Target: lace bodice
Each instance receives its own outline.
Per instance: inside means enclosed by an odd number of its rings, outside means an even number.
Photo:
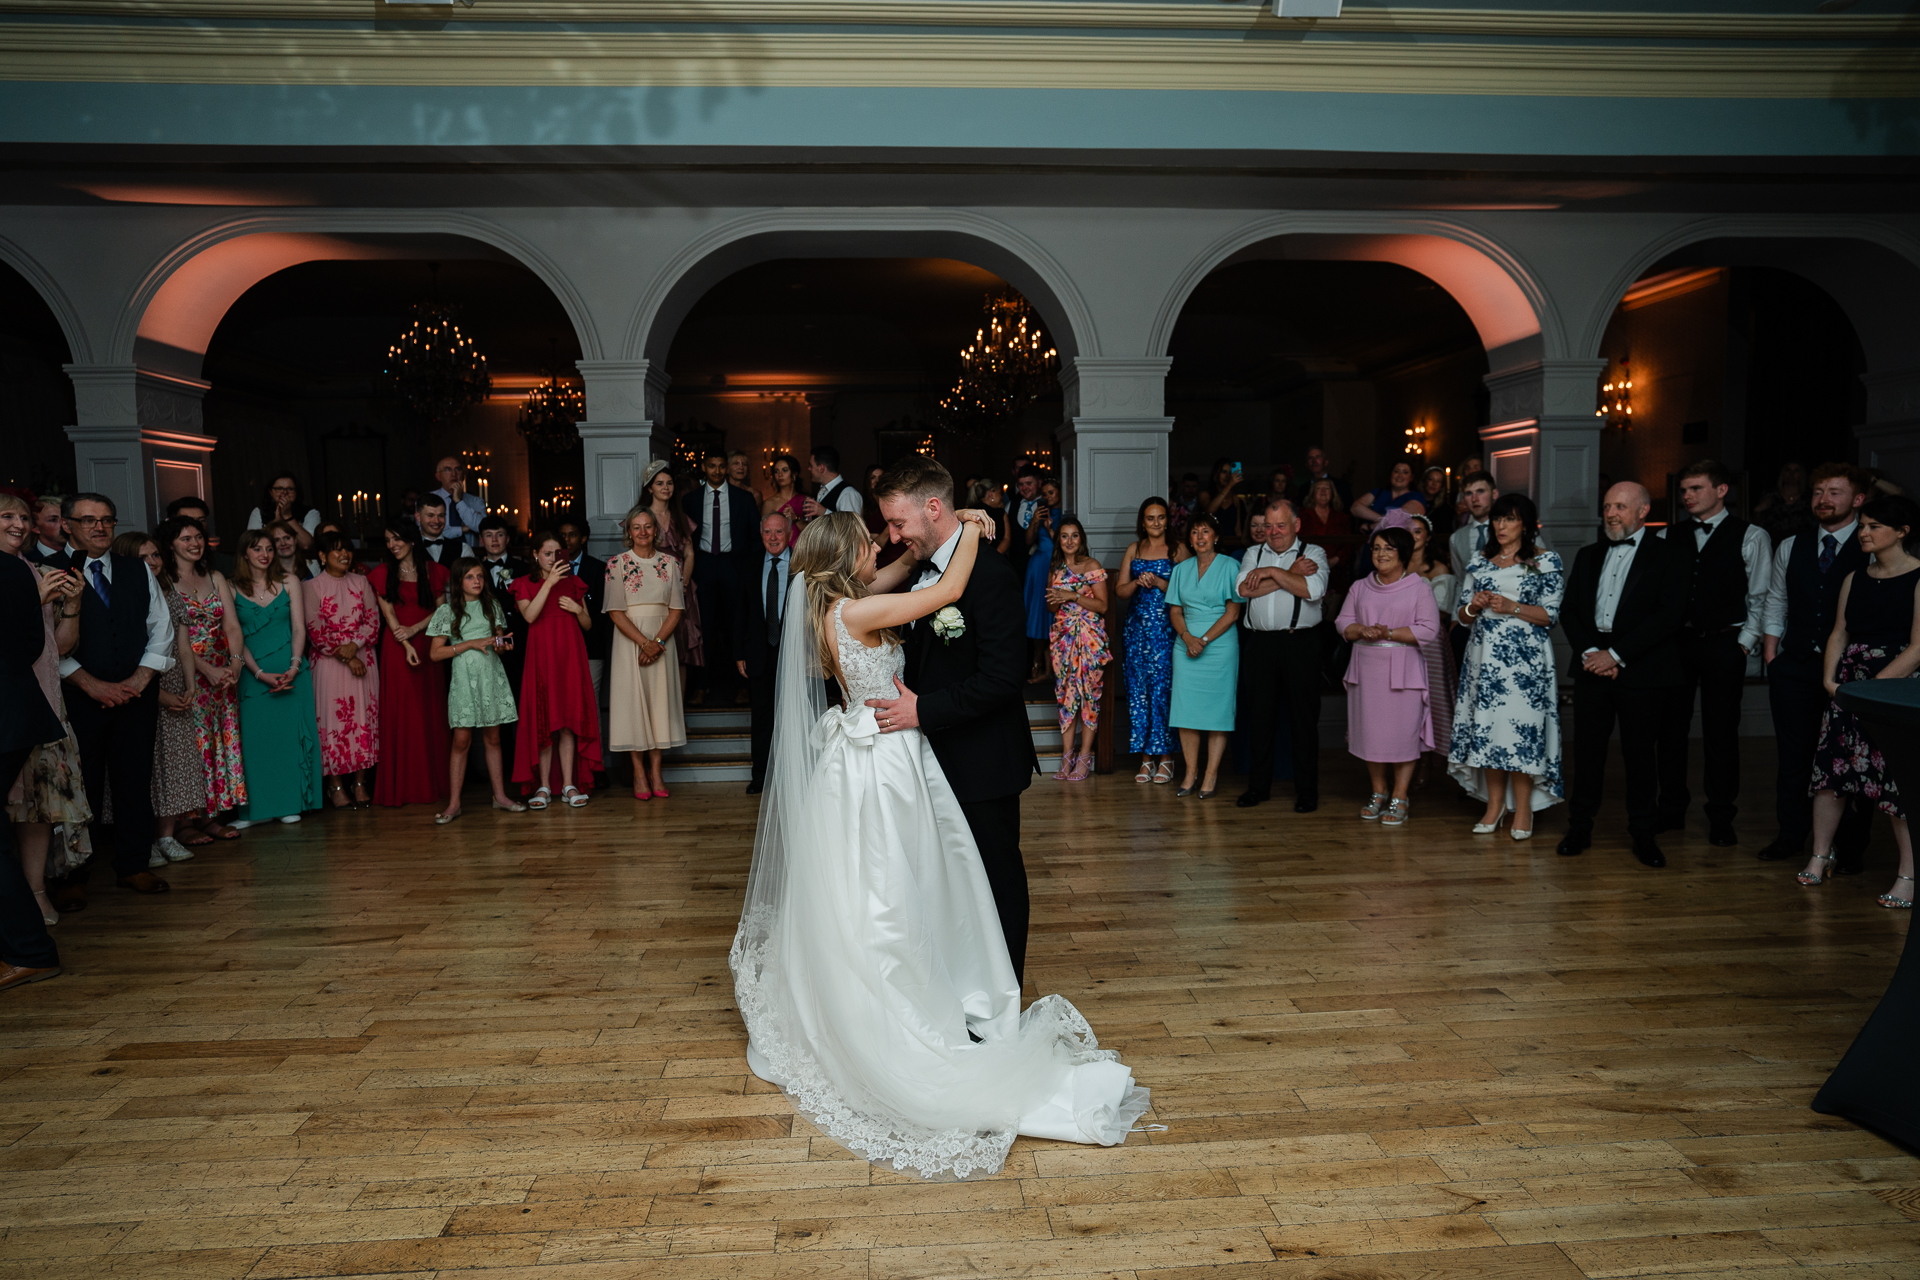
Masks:
[[[870,649],[853,638],[841,618],[841,610],[846,602],[843,598],[833,607],[838,659],[849,708],[860,708],[867,699],[893,699],[900,695],[893,681],[904,669],[903,646],[886,644]]]

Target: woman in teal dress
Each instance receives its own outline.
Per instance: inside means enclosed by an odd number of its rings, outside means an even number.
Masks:
[[[304,657],[307,635],[303,596],[298,580],[285,573],[271,530],[255,529],[243,534],[239,557],[231,581],[242,638],[239,702],[240,737],[248,800],[239,808],[236,827],[277,819],[284,823],[300,822],[303,811],[320,808],[323,800],[321,755],[312,682]]]
[[[487,589],[486,569],[478,558],[464,557],[456,561],[449,576],[448,600],[437,608],[425,632],[432,640],[430,659],[436,662],[452,662],[447,702],[451,736],[449,762],[450,796],[447,808],[434,820],[441,825],[461,816],[461,793],[474,730],[480,730],[496,810],[524,812],[528,806],[511,799],[505,791],[499,726],[517,721],[516,702],[499,653],[514,643],[495,595]]]
[[[1186,532],[1192,557],[1175,566],[1165,594],[1174,636],[1170,724],[1179,731],[1186,771],[1178,795],[1192,793],[1200,770],[1201,733],[1207,732],[1209,750],[1198,796],[1204,800],[1214,793],[1228,735],[1234,727],[1238,666],[1236,625],[1244,599],[1234,593],[1237,563],[1218,553],[1218,527],[1213,515],[1196,511]]]

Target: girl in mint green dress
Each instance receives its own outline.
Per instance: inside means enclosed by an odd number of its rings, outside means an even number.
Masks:
[[[436,823],[448,823],[461,815],[461,792],[474,730],[480,731],[496,809],[521,813],[527,807],[509,798],[505,790],[498,726],[517,720],[516,702],[499,654],[514,643],[495,597],[486,587],[486,570],[480,560],[465,556],[454,563],[448,585],[448,600],[437,608],[425,631],[432,641],[430,659],[452,663],[447,701],[450,728],[449,805],[436,818]]]

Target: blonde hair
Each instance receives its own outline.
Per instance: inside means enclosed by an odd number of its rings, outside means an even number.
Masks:
[[[11,493],[0,493],[0,512],[17,511],[32,518],[34,513],[23,498]]]
[[[632,549],[631,525],[636,518],[644,515],[654,527],[654,545],[657,554],[659,550],[660,527],[658,519],[648,503],[643,502],[632,507],[623,518],[621,525],[621,537],[623,546],[628,550]]]
[[[822,670],[839,674],[837,638],[827,616],[838,598],[860,599],[870,595],[869,587],[855,576],[861,560],[874,539],[863,520],[852,512],[834,512],[809,522],[801,533],[792,555],[793,572],[805,576],[808,620],[812,626]],[[898,637],[891,629],[880,633],[885,644],[898,644]]]

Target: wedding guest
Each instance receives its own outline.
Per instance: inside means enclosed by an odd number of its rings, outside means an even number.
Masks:
[[[1026,531],[1028,548],[1023,595],[1026,614],[1026,632],[1030,645],[1029,683],[1037,683],[1047,678],[1047,647],[1051,629],[1051,617],[1046,600],[1046,586],[1053,562],[1055,547],[1055,523],[1059,517],[1060,493],[1057,484],[1047,479],[1039,487],[1040,498]]]
[[[1008,508],[1008,537],[1005,555],[1024,585],[1027,564],[1030,557],[1028,532],[1034,521],[1040,505],[1040,472],[1031,463],[1022,463],[1016,470],[1014,485],[1015,499]]]
[[[234,558],[221,549],[221,538],[214,533],[211,509],[206,500],[190,495],[174,499],[166,506],[166,519],[182,516],[196,520],[202,529],[206,546],[205,559],[210,569],[225,575],[231,572]]]
[[[1249,549],[1240,563],[1234,592],[1246,600],[1240,669],[1249,749],[1247,788],[1235,804],[1250,808],[1269,799],[1273,773],[1273,743],[1283,713],[1289,730],[1296,813],[1314,812],[1318,806],[1318,750],[1320,631],[1331,572],[1326,551],[1301,539],[1300,522],[1289,499],[1272,497],[1261,517],[1265,541]]]
[[[1759,647],[1771,568],[1771,542],[1763,530],[1732,514],[1726,503],[1733,475],[1710,458],[1688,465],[1678,477],[1679,501],[1688,516],[1660,532],[1678,548],[1690,582],[1689,602],[1681,642],[1684,681],[1664,703],[1657,753],[1660,772],[1657,830],[1682,830],[1691,798],[1687,782],[1690,731],[1697,691],[1701,713],[1703,778],[1710,844],[1723,848],[1739,843],[1733,826],[1740,783],[1740,723],[1748,656]]]
[[[1179,730],[1185,773],[1177,794],[1185,797],[1197,788],[1201,799],[1212,797],[1229,735],[1234,726],[1238,660],[1237,621],[1244,601],[1234,592],[1236,562],[1219,554],[1216,518],[1204,511],[1193,514],[1186,534],[1192,557],[1175,566],[1165,596],[1176,645],[1172,668],[1170,724]],[[1207,734],[1208,750],[1201,778],[1201,733]]]
[[[1413,487],[1413,468],[1409,461],[1402,459],[1394,463],[1390,469],[1388,484],[1353,502],[1350,508],[1352,516],[1363,524],[1376,524],[1390,510],[1404,508],[1411,514],[1425,514],[1425,508],[1420,492]]]
[[[1413,540],[1413,553],[1407,572],[1423,579],[1430,586],[1441,621],[1441,632],[1430,640],[1422,640],[1420,649],[1427,668],[1430,711],[1433,719],[1434,751],[1444,767],[1451,739],[1453,710],[1458,689],[1446,630],[1447,624],[1455,609],[1458,583],[1445,556],[1437,558],[1432,554],[1436,547],[1445,546],[1435,537],[1429,515],[1408,516],[1404,512],[1388,514],[1380,528],[1402,521]],[[1415,779],[1415,786],[1425,786],[1428,758],[1423,755]]]
[[[270,538],[281,573],[288,581],[297,584],[312,576],[312,571],[298,540],[298,534],[305,531],[302,526],[292,521],[276,520],[264,527]]]
[[[115,537],[111,545],[111,555],[135,559],[141,562],[157,576],[161,570],[162,563],[158,547],[151,535],[142,530],[130,530]]]
[[[751,572],[760,550],[757,534],[759,519],[758,503],[724,483],[724,457],[711,451],[702,463],[704,480],[682,503],[686,515],[694,524],[695,544],[699,554],[694,566],[702,614],[702,643],[707,661],[689,676],[698,704],[706,696],[721,697],[737,677],[731,652],[733,603],[743,581]],[[747,694],[743,684],[737,691],[737,701],[745,703]],[[857,490],[851,496],[860,501]]]
[[[1328,453],[1321,445],[1315,444],[1306,449],[1304,472],[1294,493],[1295,499],[1302,509],[1316,505],[1311,496],[1313,488],[1319,481],[1325,480],[1334,486],[1333,503],[1344,515],[1350,507],[1352,499],[1346,482],[1331,473]]]
[[[52,497],[38,497],[32,504],[32,532],[21,554],[29,563],[64,568],[71,549],[64,521],[61,515],[61,499]]]
[[[593,624],[584,583],[573,574],[560,536],[544,531],[533,535],[534,571],[514,581],[512,592],[517,612],[526,623],[524,670],[519,694],[516,759],[520,762],[514,780],[532,787],[529,809],[545,809],[550,804],[555,781],[560,785],[559,800],[573,808],[585,805],[601,762],[598,703],[588,663],[587,636]],[[557,779],[553,767],[556,755],[560,766]]]
[[[517,711],[500,655],[514,643],[498,598],[488,588],[485,565],[473,557],[462,557],[451,567],[446,601],[436,608],[425,633],[431,638],[431,661],[451,664],[447,702],[451,736],[448,762],[449,798],[446,808],[434,820],[441,825],[459,818],[463,811],[461,796],[474,730],[480,731],[494,808],[509,812],[524,812],[529,806],[513,800],[506,793],[500,741],[500,726],[516,721]]]
[[[0,784],[10,788],[38,747],[63,740],[61,722],[42,692],[34,668],[46,647],[41,595],[43,585],[16,556],[0,555]],[[60,971],[59,955],[18,862],[0,855],[0,991],[57,976]]]
[[[1292,465],[1283,463],[1271,470],[1269,482],[1263,495],[1256,499],[1250,497],[1248,501],[1249,521],[1263,517],[1265,509],[1275,500],[1290,499],[1294,491]],[[1260,537],[1253,537],[1254,542],[1262,541]]]
[[[1642,485],[1625,481],[1609,488],[1602,505],[1604,538],[1578,552],[1565,599],[1561,622],[1573,651],[1575,764],[1568,833],[1557,850],[1563,856],[1576,856],[1590,846],[1593,823],[1600,810],[1609,739],[1618,723],[1626,774],[1625,810],[1636,859],[1652,869],[1667,865],[1656,841],[1658,767],[1655,753],[1661,705],[1685,680],[1679,636],[1685,621],[1689,583],[1686,566],[1676,546],[1645,531],[1652,498]]]
[[[1810,510],[1815,525],[1810,531],[1788,535],[1774,551],[1763,624],[1762,650],[1766,668],[1777,758],[1775,790],[1777,835],[1755,855],[1766,862],[1797,859],[1813,826],[1809,779],[1821,723],[1830,696],[1823,687],[1823,652],[1839,615],[1838,602],[1842,582],[1869,562],[1858,537],[1859,511],[1867,497],[1868,481],[1855,467],[1828,463],[1812,472]],[[1845,796],[1836,834],[1826,851],[1836,854],[1835,873],[1858,873],[1871,832],[1873,808],[1860,797]]]
[[[480,523],[486,514],[485,507],[480,497],[469,490],[465,467],[459,458],[449,456],[439,459],[434,474],[440,486],[419,501],[424,507],[429,497],[440,499],[446,513],[446,521],[443,534],[427,531],[429,543],[439,537],[458,540],[463,544],[461,549],[454,550],[453,555],[464,555],[472,545]],[[445,564],[446,560],[436,556],[436,561]]]
[[[839,451],[831,445],[817,445],[811,451],[808,477],[815,486],[814,496],[803,499],[803,517],[810,520],[833,511],[847,511],[861,517],[865,506],[865,495],[840,474],[841,460]]]
[[[776,509],[763,516],[760,527],[763,556],[743,586],[735,611],[735,647],[737,670],[748,683],[751,742],[749,796],[762,793],[772,738],[780,639],[784,622],[788,581],[792,568],[792,532],[786,514]]]
[[[374,803],[385,806],[446,802],[448,776],[439,764],[448,757],[449,734],[445,669],[429,661],[431,642],[421,637],[448,591],[449,569],[427,559],[416,522],[398,516],[387,519],[384,535],[385,559],[368,573],[368,585],[384,623],[379,656],[379,761],[373,794]]]
[[[1186,549],[1170,542],[1168,534],[1169,516],[1165,498],[1147,497],[1136,514],[1136,539],[1125,549],[1116,586],[1117,595],[1131,602],[1124,626],[1124,672],[1129,714],[1129,751],[1142,755],[1136,783],[1169,783],[1173,776],[1172,740],[1170,723],[1173,633],[1166,607],[1166,592],[1177,560],[1185,558]]]
[[[759,493],[752,482],[750,473],[751,463],[749,455],[743,451],[736,450],[729,453],[726,458],[728,483],[750,495],[757,507],[761,501]]]
[[[159,701],[155,679],[173,660],[174,630],[164,594],[152,571],[142,561],[110,554],[117,514],[110,498],[84,491],[67,497],[62,514],[75,547],[70,567],[87,584],[80,595],[79,642],[60,662],[61,677],[73,689],[66,706],[81,752],[88,802],[95,814],[96,843],[103,827],[113,830],[113,864],[117,884],[143,894],[167,893],[169,884],[146,868],[155,834],[150,795]],[[117,801],[112,823],[101,818],[108,785]],[[75,879],[85,878],[87,867],[81,867]]]
[[[310,549],[314,534],[320,523],[322,513],[302,500],[295,475],[283,472],[276,475],[269,481],[259,505],[251,511],[245,528],[249,530],[266,527],[283,522],[294,532],[297,553],[304,553]],[[293,553],[279,552],[283,556]]]
[[[1430,531],[1440,540],[1446,539],[1454,529],[1455,505],[1448,493],[1448,477],[1445,467],[1428,466],[1422,473],[1420,485],[1420,501],[1430,525]]]
[[[505,618],[513,643],[499,651],[499,655],[517,707],[521,695],[528,625],[517,607],[513,584],[533,571],[531,563],[510,553],[511,527],[503,517],[491,513],[480,521],[476,535],[476,556],[482,561],[488,591],[495,598],[499,613]],[[502,765],[505,778],[516,778],[517,732],[501,734]]]
[[[559,522],[558,531],[573,574],[585,591],[584,601],[594,621],[587,637],[588,664],[599,704],[605,708],[607,691],[605,667],[615,627],[601,606],[606,579],[606,563],[587,552],[588,526],[585,520],[568,516]]]
[[[1250,543],[1250,547],[1257,546],[1265,542],[1267,535],[1267,520],[1264,508],[1254,511],[1250,514],[1247,523]]]
[[[788,521],[789,550],[800,534],[804,497],[799,491],[798,464],[790,454],[782,453],[774,456],[769,467],[772,489],[770,494],[761,504],[762,518],[778,513]]]
[[[162,551],[163,568],[159,580],[177,611],[173,621],[186,630],[194,674],[192,689],[198,744],[204,766],[204,792],[200,803],[192,807],[207,814],[203,829],[217,838],[230,838],[217,817],[246,803],[247,789],[241,750],[238,699],[239,656],[244,642],[232,601],[232,586],[225,575],[207,564],[204,532],[198,520],[176,516],[162,523],[155,537]]]
[[[1239,491],[1244,479],[1241,463],[1228,458],[1219,458],[1212,467],[1210,487],[1202,492],[1198,509],[1214,516],[1220,532],[1219,547],[1224,552],[1235,557],[1246,544],[1243,495]]]
[[[682,501],[676,501],[676,482],[665,461],[656,461],[648,467],[641,491],[649,500],[645,504],[653,514],[659,534],[656,543],[659,552],[675,557],[680,563],[685,611],[673,634],[680,692],[684,697],[692,670],[706,667],[706,625],[695,570],[698,559],[694,527]],[[705,701],[704,688],[695,688],[695,703]]]
[[[1053,567],[1043,602],[1052,614],[1049,651],[1062,734],[1062,768],[1054,775],[1057,780],[1084,781],[1095,768],[1095,734],[1098,726],[1104,669],[1110,659],[1105,620],[1108,605],[1107,572],[1086,550],[1085,529],[1077,517],[1066,515],[1058,521]],[[1077,753],[1075,746],[1075,724],[1079,726]]]
[[[1174,491],[1170,504],[1171,528],[1178,538],[1185,542],[1187,526],[1196,512],[1204,509],[1200,480],[1196,473],[1188,472],[1182,475]]]
[[[421,535],[427,557],[434,563],[449,569],[454,561],[468,555],[468,548],[464,539],[454,534],[449,528],[448,506],[444,498],[435,493],[421,497],[416,508],[415,519]]]
[[[1001,486],[983,482],[978,508],[987,511],[994,522],[995,538],[992,549],[997,554],[1006,557],[1013,538],[1013,523],[1007,514],[1005,495]],[[893,547],[904,552],[904,545],[887,542],[882,548]]]
[[[1476,556],[1487,549],[1491,535],[1490,517],[1493,505],[1500,495],[1493,476],[1484,470],[1475,470],[1464,475],[1460,481],[1461,498],[1467,510],[1467,517],[1451,534],[1449,540],[1449,556],[1452,572],[1464,583],[1468,567]]]
[[[77,573],[27,560],[24,554],[36,535],[33,515],[23,498],[0,493],[0,553],[28,564],[37,592],[41,646],[31,668],[39,693],[59,720],[60,740],[32,745],[11,784],[6,803],[21,873],[45,924],[56,924],[60,917],[47,895],[47,874],[64,875],[85,862],[92,853],[88,825],[94,817],[86,799],[79,746],[67,719],[58,662],[77,645],[82,581]],[[32,703],[20,681],[5,684],[6,698],[20,704],[8,714],[18,722]],[[17,632],[22,648],[30,647],[36,629],[24,615],[0,624]],[[0,773],[9,767],[10,757],[0,752]],[[10,874],[0,867],[0,878]]]
[[[1774,489],[1760,497],[1752,507],[1752,520],[1767,532],[1776,548],[1787,537],[1810,531],[1816,522],[1811,509],[1808,473],[1799,461],[1789,461],[1780,468]]]
[[[678,559],[656,549],[657,524],[651,509],[636,506],[623,521],[624,550],[609,563],[603,605],[616,627],[609,667],[611,714],[608,748],[632,754],[635,799],[669,798],[662,774],[662,751],[686,743],[686,732],[675,653],[669,643],[685,607]]]
[[[1888,772],[1883,752],[1863,731],[1856,717],[1837,700],[1841,685],[1868,679],[1891,680],[1913,677],[1920,664],[1920,505],[1899,494],[1872,497],[1860,510],[1858,539],[1871,562],[1847,576],[1841,587],[1834,626],[1827,642],[1823,667],[1824,687],[1832,700],[1826,711],[1812,769],[1814,855],[1797,879],[1808,887],[1821,884],[1836,860],[1831,848],[1841,820],[1844,794],[1858,796],[1890,817],[1900,857],[1899,872],[1891,889],[1876,899],[1884,909],[1911,910],[1915,902],[1914,855],[1911,831],[1896,783]]]
[[[321,535],[331,532],[341,533],[345,532],[337,522],[331,519],[323,519],[314,532],[315,545],[310,545],[302,557],[305,570],[299,581],[304,582],[318,576],[325,570],[317,548],[317,542]],[[417,519],[414,513],[408,513],[404,518],[418,531]],[[349,547],[353,545],[349,538]]]
[[[1359,816],[1390,826],[1405,825],[1410,815],[1409,787],[1418,757],[1434,745],[1426,667],[1419,646],[1438,637],[1440,618],[1428,585],[1407,569],[1413,553],[1413,538],[1404,527],[1377,528],[1368,545],[1373,574],[1356,580],[1334,624],[1354,648],[1346,675],[1349,750],[1367,765],[1373,792]]]
[[[314,543],[322,558],[323,572],[303,585],[305,618],[308,631],[323,773],[329,780],[329,799],[336,809],[349,804],[344,784],[351,779],[353,806],[365,807],[372,802],[366,786],[365,772],[380,761],[379,671],[374,646],[381,629],[376,594],[366,577],[353,571],[354,551],[344,535],[336,531],[317,535]]]
[[[195,819],[204,812],[207,793],[207,764],[200,740],[198,693],[198,667],[192,645],[192,627],[183,596],[162,587],[174,634],[174,660],[158,679],[158,713],[149,796],[155,820],[155,839],[146,864],[152,869],[194,857],[189,848],[212,844],[216,833],[232,830],[209,814],[203,822]],[[168,581],[164,563],[156,568],[156,582]]]
[[[1352,554],[1349,541],[1354,533],[1352,518],[1344,504],[1338,502],[1335,482],[1331,478],[1321,477],[1308,486],[1300,516],[1300,537],[1324,550],[1329,571],[1329,586],[1336,589],[1343,588],[1352,572]]]
[[[1537,508],[1524,494],[1501,495],[1488,510],[1489,540],[1485,548],[1472,553],[1451,614],[1465,647],[1451,722],[1449,771],[1465,790],[1487,806],[1474,834],[1494,834],[1507,814],[1514,814],[1510,835],[1517,840],[1531,838],[1535,814],[1563,799],[1563,753],[1551,629],[1561,618],[1567,583],[1562,558],[1540,544]]]
[[[230,585],[241,639],[238,705],[247,794],[233,826],[240,827],[268,821],[297,824],[305,811],[323,807],[322,766],[312,679],[305,660],[307,640],[304,591],[299,580],[286,572],[271,528],[250,530],[240,538],[238,563]]]

